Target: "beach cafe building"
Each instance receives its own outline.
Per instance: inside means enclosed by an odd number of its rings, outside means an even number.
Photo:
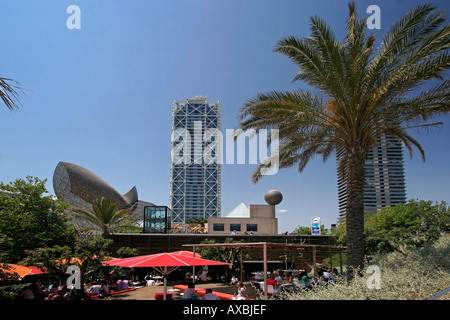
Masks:
[[[339,254],[340,268],[341,274],[343,270],[342,258],[342,254],[346,252],[346,247],[329,245],[317,245],[288,243],[255,242],[251,243],[226,243],[204,244],[185,244],[184,247],[192,247],[194,253],[196,248],[207,247],[220,247],[239,248],[241,251],[240,270],[241,272],[240,279],[243,279],[243,258],[242,250],[244,249],[259,250],[260,254],[262,257],[264,281],[264,291],[267,296],[267,290],[268,258],[268,253],[270,250],[270,255],[275,256],[288,252],[297,256],[309,265],[310,265],[315,275],[317,275],[317,261],[321,261],[325,258],[335,254]]]

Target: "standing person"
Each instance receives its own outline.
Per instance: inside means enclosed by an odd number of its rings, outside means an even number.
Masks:
[[[237,286],[238,290],[237,295],[231,300],[249,300],[249,298],[247,294],[246,289],[242,281],[238,281]]]
[[[208,266],[203,266],[201,275],[201,279],[203,282],[207,282],[208,281],[207,277],[209,269]]]

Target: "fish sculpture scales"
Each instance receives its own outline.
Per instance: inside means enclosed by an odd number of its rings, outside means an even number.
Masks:
[[[138,200],[137,190],[135,186],[127,193],[122,195],[109,184],[92,172],[80,166],[66,162],[59,162],[55,170],[53,177],[53,185],[56,196],[60,199],[70,204],[74,207],[83,208],[89,208],[95,200],[103,197],[110,198],[112,203],[117,203],[119,208],[127,208],[135,204]]]

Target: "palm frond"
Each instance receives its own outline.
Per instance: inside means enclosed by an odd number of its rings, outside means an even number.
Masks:
[[[390,108],[395,111],[403,122],[407,124],[414,123],[419,123],[423,121],[427,121],[430,119],[440,115],[444,115],[450,113],[450,80],[448,79],[425,91],[421,92],[416,96],[400,100]]]
[[[19,98],[19,91],[24,91],[21,87],[20,83],[12,79],[0,77],[0,96],[7,108],[13,111],[20,108],[21,104]]]
[[[125,209],[119,209],[117,203],[111,203],[111,200],[108,198],[101,198],[94,201],[92,205],[92,210],[88,210],[76,209],[72,210],[78,217],[85,220],[90,222],[97,227],[102,230],[104,236],[108,236],[112,232],[113,228],[119,224],[128,217],[129,210]]]
[[[373,100],[383,99],[391,103],[425,79],[440,78],[443,72],[449,68],[448,61],[444,52],[449,46],[449,25],[439,29],[445,20],[443,12],[433,12],[436,8],[428,3],[417,7],[408,13],[395,23],[385,37],[377,53],[367,70],[364,84]],[[417,73],[417,69],[422,65],[422,69],[428,72]],[[440,58],[434,59],[433,55],[440,53]]]

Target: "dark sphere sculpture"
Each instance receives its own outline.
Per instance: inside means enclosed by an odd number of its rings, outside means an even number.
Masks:
[[[276,190],[270,190],[265,194],[264,198],[267,203],[271,205],[276,205],[280,203],[282,200],[283,198],[282,193]]]

